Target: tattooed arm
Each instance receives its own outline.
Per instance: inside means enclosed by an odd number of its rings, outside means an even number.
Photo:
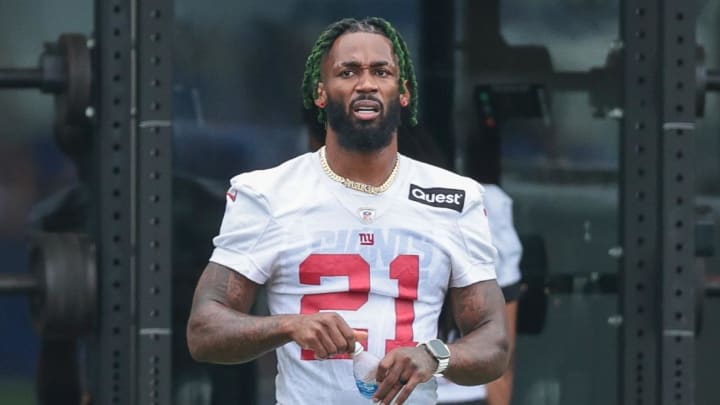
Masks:
[[[187,329],[187,339],[190,352],[193,358],[198,361],[225,364],[234,364],[250,361],[265,353],[293,340],[305,348],[313,350],[320,359],[332,354],[352,351],[355,340],[352,330],[339,315],[327,312],[309,315],[254,316],[249,314],[257,292],[258,285],[240,274],[224,266],[210,262],[201,276],[196,289]]]
[[[514,300],[506,303],[506,314],[508,321],[508,338],[510,350],[510,359],[507,370],[501,377],[486,385],[487,391],[487,401],[489,405],[509,405],[512,399],[514,375],[514,361],[515,343],[517,335],[517,318],[518,300]]]
[[[472,284],[466,287],[450,289],[450,305],[457,324],[464,337],[449,345],[451,355],[449,365],[443,373],[446,377],[461,385],[480,385],[499,378],[508,366],[508,341],[504,297],[495,279]],[[437,361],[424,347],[407,347],[390,351],[379,363],[376,379],[380,384],[373,398],[382,404],[389,404],[393,401],[399,405],[403,405],[417,385],[430,380],[438,365]]]
[[[443,374],[449,379],[460,385],[475,385],[487,383],[501,376],[507,367],[509,359],[509,350],[507,324],[505,313],[505,304],[502,292],[495,280],[491,280],[473,284],[467,287],[450,289],[450,303],[453,315],[462,334],[462,338],[448,345],[451,353],[449,366]]]

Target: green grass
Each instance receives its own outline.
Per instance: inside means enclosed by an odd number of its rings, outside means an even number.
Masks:
[[[0,381],[0,404],[15,405],[36,405],[33,382],[29,380],[17,380],[5,379]]]

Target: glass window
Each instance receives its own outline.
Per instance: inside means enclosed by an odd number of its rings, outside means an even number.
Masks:
[[[77,188],[76,166],[56,145],[53,129],[54,106],[52,97],[35,89],[0,89],[0,212],[0,256],[3,264],[0,268],[0,276],[28,272],[28,250],[33,230],[46,229],[51,226],[68,226],[72,219],[66,218],[53,224],[48,219],[59,210],[65,200]],[[87,35],[92,31],[92,2],[88,0],[74,0],[59,2],[47,0],[25,2],[0,2],[0,68],[37,68],[44,42],[55,42],[61,33],[79,33]],[[20,295],[0,295],[0,403],[24,405],[35,403],[35,386],[37,367],[43,343],[32,325],[27,297]]]

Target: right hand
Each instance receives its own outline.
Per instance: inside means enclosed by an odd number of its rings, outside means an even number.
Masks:
[[[290,338],[297,343],[304,349],[313,350],[317,358],[322,359],[341,353],[353,353],[356,339],[354,330],[349,326],[341,316],[333,312],[321,312],[316,314],[304,315],[299,315],[292,318],[290,325]]]

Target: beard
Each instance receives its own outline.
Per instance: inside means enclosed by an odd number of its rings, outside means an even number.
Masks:
[[[357,97],[353,102],[360,100],[371,100],[379,103],[382,107],[378,119],[367,121],[359,120],[352,116],[351,106],[346,108],[342,103],[328,96],[328,104],[326,109],[328,124],[338,134],[338,143],[345,149],[358,152],[370,152],[379,150],[387,146],[391,143],[393,135],[401,123],[401,106],[398,97],[392,98],[386,109],[379,99],[369,95]]]

